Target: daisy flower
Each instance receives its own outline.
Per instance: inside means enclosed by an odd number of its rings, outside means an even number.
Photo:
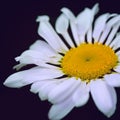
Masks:
[[[39,22],[38,33],[44,40],[38,40],[33,44],[31,45],[29,49],[25,51],[19,56],[15,58],[15,60],[21,62],[13,68],[19,69],[24,66],[29,64],[33,64],[37,66],[30,69],[14,73],[8,77],[3,85],[14,88],[19,88],[29,84],[31,84],[31,88],[30,91],[36,94],[38,94],[41,100],[47,100],[53,104],[50,110],[48,115],[49,119],[56,120],[61,119],[67,115],[74,107],[80,107],[86,104],[89,99],[90,94],[91,95],[96,106],[105,116],[110,117],[113,115],[116,109],[117,98],[116,93],[114,87],[119,87],[120,85],[120,33],[118,32],[120,24],[120,15],[107,13],[101,15],[94,20],[95,16],[99,10],[98,4],[95,4],[92,9],[86,8],[80,13],[76,16],[67,8],[61,8],[62,14],[57,18],[55,26],[56,32],[50,23],[48,16],[39,16],[36,21]]]

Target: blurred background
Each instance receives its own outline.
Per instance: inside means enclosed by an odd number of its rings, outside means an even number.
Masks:
[[[47,115],[51,105],[50,103],[46,101],[42,102],[37,95],[34,94],[29,91],[30,86],[27,86],[20,89],[14,89],[8,88],[4,86],[3,85],[4,80],[11,74],[15,72],[12,68],[16,63],[14,59],[15,57],[19,55],[38,39],[41,39],[37,33],[38,23],[36,23],[36,19],[38,15],[47,15],[50,17],[50,21],[53,26],[54,26],[56,19],[60,14],[60,9],[63,7],[67,7],[73,11],[76,16],[79,12],[80,12],[86,7],[92,8],[92,7],[95,3],[99,3],[100,9],[100,11],[98,15],[108,12],[113,13],[119,13],[120,15],[120,10],[119,1],[117,0],[99,0],[101,1],[95,0],[37,0],[11,1],[13,0],[7,1],[5,0],[0,2],[0,119],[3,120],[48,120],[48,119]],[[109,119],[104,116],[101,112],[99,112],[92,100],[91,98],[88,103],[84,106],[80,108],[74,108],[71,113],[70,113],[62,120],[117,120],[119,119],[120,109],[120,88],[116,88],[118,97],[117,108],[115,114],[110,118]]]

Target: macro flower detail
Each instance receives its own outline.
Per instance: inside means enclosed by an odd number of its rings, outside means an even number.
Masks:
[[[54,120],[58,120],[63,118],[75,107],[80,107],[84,105],[88,102],[90,94],[91,95],[96,106],[105,116],[110,117],[113,115],[116,109],[117,97],[116,92],[114,87],[120,87],[120,35],[119,31],[120,21],[120,15],[114,14],[106,13],[94,19],[99,10],[98,4],[95,4],[92,9],[86,8],[83,11],[79,13],[77,17],[67,8],[61,8],[62,14],[57,18],[55,26],[56,32],[50,23],[48,16],[39,16],[36,21],[39,22],[38,33],[44,40],[38,40],[33,44],[31,45],[29,49],[25,51],[19,56],[14,59],[20,63],[13,67],[18,70],[27,65],[32,64],[37,65],[30,69],[17,72],[11,75],[5,80],[4,85],[10,87],[15,88],[19,88],[31,84],[31,88],[30,91],[36,94],[38,94],[41,100],[47,100],[53,104],[48,114],[49,119]]]

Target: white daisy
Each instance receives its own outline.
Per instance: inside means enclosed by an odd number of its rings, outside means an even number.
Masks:
[[[38,93],[41,100],[47,100],[53,104],[50,110],[48,115],[49,119],[56,120],[61,119],[67,115],[74,107],[78,107],[82,106],[87,103],[90,93],[96,106],[102,113],[108,117],[110,117],[114,114],[116,107],[117,98],[116,93],[114,87],[119,87],[120,85],[120,40],[120,35],[118,31],[120,24],[120,15],[116,14],[112,14],[106,13],[100,16],[93,22],[94,18],[97,13],[99,9],[97,3],[92,9],[86,8],[76,17],[74,15],[68,8],[61,8],[62,14],[58,18],[56,22],[56,28],[57,34],[51,25],[48,16],[39,16],[37,20],[39,23],[38,34],[43,37],[45,41],[41,40],[37,40],[29,49],[24,52],[18,57],[16,57],[16,61],[20,61],[20,64],[14,67],[18,69],[26,65],[30,64],[34,64],[37,66],[27,70],[26,70],[15,73],[8,77],[4,83],[5,86],[19,88],[32,83],[30,91],[34,93]],[[69,23],[70,25],[72,35],[68,32]],[[57,33],[61,35],[62,38],[59,37]]]

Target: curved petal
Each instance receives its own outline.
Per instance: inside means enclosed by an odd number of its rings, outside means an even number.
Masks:
[[[48,96],[48,100],[52,103],[59,103],[69,97],[72,93],[77,87],[79,85],[80,81],[78,81],[73,78],[69,79],[64,81],[51,91],[49,95]]]
[[[57,18],[55,26],[57,32],[61,34],[62,34],[67,31],[69,26],[69,22],[67,18],[64,14],[62,14]]]
[[[74,39],[76,44],[79,45],[80,43],[79,37],[78,34],[77,25],[75,21],[76,18],[75,17],[71,10],[70,10],[67,8],[62,8],[61,11],[67,16],[70,21],[70,25],[72,33]]]
[[[81,84],[75,92],[74,91],[73,98],[73,102],[74,102],[76,107],[78,107],[82,106],[86,104],[89,98],[89,94],[88,85],[87,87],[86,83],[81,83]]]
[[[45,39],[48,43],[55,51],[64,53],[64,52],[68,50],[68,48],[66,46],[54,30],[50,23],[49,22],[49,21],[45,19],[46,20],[42,20],[44,19],[44,15],[42,19],[42,16],[39,16],[37,20],[37,22],[40,22],[38,30],[38,34]]]
[[[21,55],[15,58],[17,62],[18,61],[21,62],[19,63],[24,65],[29,64],[33,64],[44,67],[51,68],[55,68],[55,66],[52,66],[46,63],[51,63],[59,65],[59,63],[60,65],[59,60],[61,60],[62,56],[58,54],[52,53],[50,51],[47,53],[46,54],[47,50],[46,48],[46,52],[44,49],[42,52],[40,52],[33,50],[28,50],[24,51]],[[19,67],[18,65],[17,67]]]
[[[69,9],[65,7],[60,10],[72,21],[76,20],[75,19],[75,16],[70,9]]]
[[[114,74],[106,75],[104,77],[105,81],[111,86],[116,87],[120,87],[120,74],[118,73],[112,73]]]
[[[41,40],[37,40],[36,42],[31,45],[29,50],[24,51],[20,56],[15,58],[17,62],[18,61],[21,63],[13,67],[14,69],[18,70],[27,65],[28,64],[34,64],[44,67],[49,67],[47,68],[51,67],[55,67],[56,66],[51,66],[46,64],[45,62],[48,61],[46,62],[50,61],[48,62],[59,64],[56,62],[59,61],[61,59],[60,55],[53,50],[46,42]],[[57,61],[53,61],[53,60],[55,60]],[[54,59],[52,58],[54,57]]]
[[[92,24],[94,17],[98,11],[99,10],[98,5],[99,4],[95,4],[93,8],[91,9],[87,8],[83,11],[77,16],[76,22],[78,26],[78,33],[80,37],[81,42],[84,42],[85,35],[88,31]]]
[[[107,18],[108,20],[109,14],[107,13],[105,14],[104,14],[98,17],[95,22],[95,26],[93,32],[93,37],[95,41],[95,42],[99,42],[98,41],[102,32],[103,31],[106,24]]]
[[[26,66],[26,64],[20,63],[18,64],[14,66],[13,65],[13,69],[16,69],[17,71],[21,69],[22,67]]]
[[[66,116],[74,107],[74,104],[72,100],[70,99],[72,98],[68,98],[68,99],[58,104],[53,105],[50,110],[48,115],[49,117],[49,119],[54,120],[59,120]]]
[[[63,14],[62,14],[57,18],[56,25],[56,31],[62,35],[67,42],[71,47],[74,47],[74,45],[71,38],[68,33],[69,22],[67,17]]]
[[[51,79],[59,77],[63,75],[64,74],[60,71],[55,69],[51,69],[45,68],[34,67],[34,68],[27,70],[15,73],[11,75],[5,80],[4,85],[9,87],[13,87],[17,88],[22,87],[26,85],[30,84],[34,82],[47,79]]]
[[[47,55],[46,55],[42,52],[35,51],[31,50],[27,50],[23,52],[20,56],[15,58],[16,61],[20,61],[20,63],[27,64],[34,64],[32,63],[39,64],[41,61],[43,64],[44,60],[46,63],[46,59],[48,62],[49,57],[48,59],[49,54]]]
[[[114,114],[116,107],[117,98],[116,93],[113,87],[110,86],[105,83],[104,81],[100,80],[94,80],[96,81],[92,81],[90,84],[90,89],[92,97],[97,107],[102,113],[108,117],[110,117]]]
[[[56,54],[57,53],[53,50],[55,49],[52,49],[52,48],[49,44],[44,41],[40,40],[38,40],[30,46],[30,50],[41,52],[45,54],[46,56],[46,54],[50,56],[52,56]]]

